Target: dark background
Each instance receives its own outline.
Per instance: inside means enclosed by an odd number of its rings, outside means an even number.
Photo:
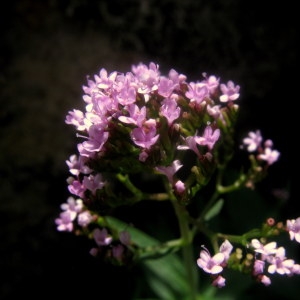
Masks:
[[[121,299],[132,299],[136,285],[136,278],[140,277],[140,270],[109,267],[92,259],[89,255],[90,243],[78,237],[57,232],[53,222],[59,211],[59,206],[68,197],[66,179],[69,174],[64,161],[76,151],[76,139],[74,129],[64,123],[65,115],[73,108],[82,109],[82,85],[86,84],[86,75],[93,75],[103,67],[110,72],[116,70],[123,72],[129,71],[132,64],[155,62],[159,64],[162,74],[173,68],[186,75],[190,81],[201,79],[202,71],[220,76],[223,82],[230,79],[241,86],[241,97],[239,101],[241,112],[237,135],[260,128],[264,137],[272,139],[276,148],[281,152],[280,161],[270,169],[272,174],[260,187],[267,200],[263,207],[273,212],[273,205],[281,208],[275,216],[283,219],[300,217],[298,194],[294,184],[297,172],[298,158],[292,152],[298,139],[296,112],[299,98],[298,83],[298,12],[294,1],[251,1],[133,0],[129,1],[47,0],[43,1],[11,0],[0,11],[1,52],[0,63],[0,224],[0,299],[11,299],[19,295],[34,297],[53,296],[66,296],[73,297],[84,292],[86,297],[109,299],[123,295]],[[267,288],[251,286],[244,293],[250,298],[263,299],[267,294],[273,299],[280,293],[280,299],[296,299],[296,291],[299,295],[299,278],[285,279]],[[285,200],[272,196],[272,189],[289,189],[289,197]],[[299,257],[299,245],[290,250]],[[247,199],[246,207],[251,207],[251,199]],[[244,213],[237,210],[236,214],[244,218]],[[253,225],[249,213],[249,225]]]

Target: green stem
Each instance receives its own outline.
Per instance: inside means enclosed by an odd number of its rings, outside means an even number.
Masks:
[[[217,185],[217,189],[221,195],[222,194],[229,193],[237,190],[242,187],[245,183],[247,179],[246,175],[245,174],[241,174],[239,178],[232,184],[228,186],[223,186],[220,184]]]
[[[188,224],[189,216],[186,210],[185,206],[179,204],[176,198],[173,196],[171,200],[178,219],[181,236],[182,242],[183,259],[186,272],[188,280],[188,283],[190,287],[190,300],[197,300],[197,293],[198,277],[192,244],[193,236]]]

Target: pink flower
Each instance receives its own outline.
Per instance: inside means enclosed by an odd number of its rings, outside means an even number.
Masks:
[[[175,183],[174,187],[175,191],[179,194],[183,194],[185,192],[186,188],[184,182],[183,182],[180,180],[179,180]]]
[[[180,84],[186,81],[187,77],[185,75],[181,74],[179,74],[176,70],[172,69],[169,71],[168,78],[172,80],[174,84],[176,89],[180,87]]]
[[[168,98],[172,93],[175,87],[175,85],[173,81],[172,80],[165,77],[161,77],[158,87],[158,93],[162,96],[166,98]]]
[[[85,227],[91,223],[94,219],[90,212],[89,211],[86,211],[79,213],[77,217],[78,226],[79,224],[81,227]]]
[[[199,159],[202,156],[198,149],[196,141],[194,136],[189,136],[185,138],[185,141],[186,145],[180,145],[176,148],[179,150],[189,150],[189,149],[195,152]]]
[[[217,274],[222,272],[223,271],[223,267],[221,265],[224,261],[225,257],[223,253],[218,253],[211,257],[210,252],[209,254],[208,250],[204,249],[205,250],[200,251],[200,256],[197,260],[197,262],[198,266],[204,270],[206,272],[212,274]]]
[[[219,85],[219,82],[220,78],[215,77],[217,76],[212,75],[211,74],[208,78],[206,73],[203,73],[203,75],[205,78],[206,79],[202,81],[203,85],[204,83],[208,89],[210,94],[213,94]]]
[[[84,185],[85,189],[92,191],[92,194],[95,195],[96,191],[96,190],[101,189],[103,188],[106,182],[103,179],[102,175],[98,173],[94,176],[95,175],[84,176],[82,183]]]
[[[77,129],[77,130],[81,131],[86,129],[86,127],[84,123],[84,114],[80,110],[74,109],[72,110],[74,111],[69,111],[68,115],[66,117],[65,123],[68,124],[74,125]]]
[[[99,125],[92,125],[89,129],[89,138],[88,140],[83,142],[82,145],[83,149],[87,151],[88,152],[96,152],[100,151],[107,140],[109,136],[109,133],[103,130],[103,126],[101,124]],[[84,151],[83,153],[82,151],[81,155],[86,156]]]
[[[173,122],[173,121],[177,119],[180,115],[180,109],[177,104],[175,94],[173,97],[167,98],[162,102],[162,105],[160,109],[161,114],[167,119],[168,123],[168,124],[170,127]]]
[[[146,151],[141,151],[141,153],[139,155],[139,161],[144,162],[146,161],[149,155],[148,154]]]
[[[61,209],[69,212],[72,220],[74,220],[79,212],[81,212],[83,208],[83,203],[82,199],[76,199],[76,200],[71,196],[67,199],[67,203],[65,203],[61,204]]]
[[[220,253],[223,253],[224,255],[224,262],[227,262],[229,258],[231,252],[233,248],[232,244],[227,240],[225,240],[221,245],[219,249]]]
[[[220,129],[215,129],[214,132],[211,126],[207,126],[204,131],[204,132],[203,136],[195,136],[195,142],[200,145],[205,146],[206,146],[211,150],[212,150],[214,145],[219,138],[220,136]]]
[[[157,171],[165,175],[168,179],[171,184],[173,184],[173,177],[178,170],[183,166],[180,162],[179,160],[174,160],[170,166],[159,166],[155,168]]]
[[[159,66],[152,62],[151,62],[148,67],[144,64],[140,63],[140,64],[136,66],[134,64],[132,67],[132,71],[135,76],[137,80],[138,88],[138,92],[141,93],[146,94],[152,91],[157,90],[159,81],[160,79]]]
[[[74,180],[73,178],[69,178],[69,182],[68,189],[70,193],[75,195],[81,198],[85,197],[84,196],[84,193],[86,189],[84,185],[78,180]]]
[[[117,102],[124,106],[127,105],[135,103],[136,99],[136,88],[130,85],[128,81],[127,79],[126,81],[122,88],[118,92],[116,95]]]
[[[294,260],[290,259],[286,259],[285,254],[285,250],[283,247],[279,247],[281,248],[278,248],[276,253],[274,257],[268,259],[268,260],[270,263],[269,267],[268,268],[268,272],[272,274],[276,272],[277,273],[281,275],[287,274],[291,274],[291,271],[294,265]]]
[[[251,241],[251,245],[254,249],[254,251],[263,255],[267,256],[275,254],[277,250],[276,247],[277,247],[277,243],[275,242],[271,242],[265,245],[264,245],[257,239],[252,239]]]
[[[260,148],[260,146],[262,142],[262,137],[259,129],[255,132],[251,131],[248,133],[248,137],[247,137],[243,139],[243,143],[246,147],[247,145],[247,151],[250,152],[256,151],[259,146]]]
[[[218,275],[216,279],[214,279],[214,282],[213,280],[212,285],[217,287],[220,288],[224,287],[225,285],[226,280],[223,276],[219,275]]]
[[[201,104],[205,98],[209,96],[209,91],[207,87],[201,83],[195,83],[191,82],[188,87],[188,91],[185,93],[186,97],[190,99],[191,102],[196,102],[197,104]]]
[[[253,275],[255,276],[263,273],[264,271],[265,261],[257,259],[255,259],[253,269]]]
[[[56,217],[55,222],[57,226],[57,230],[60,231],[66,231],[71,232],[73,229],[73,225],[74,215],[72,215],[70,211],[65,211],[61,213],[60,212],[59,218],[57,218]]]
[[[95,86],[99,89],[101,89],[106,90],[112,86],[116,79],[117,73],[118,72],[113,72],[108,75],[108,73],[106,69],[102,68],[99,73],[99,75],[95,75],[94,77],[95,81],[93,82],[90,80],[88,81],[89,85],[89,87],[84,86],[83,88],[86,93],[91,94],[95,91]]]
[[[220,101],[223,102],[228,102],[233,101],[239,98],[240,94],[239,95],[240,86],[238,85],[235,86],[233,82],[232,81],[228,81],[227,85],[223,84],[220,85],[220,88],[223,94],[220,97]]]
[[[111,236],[109,236],[106,228],[102,229],[96,228],[93,233],[94,239],[98,246],[104,246],[109,245],[112,241],[113,240]]]
[[[270,148],[265,148],[264,151],[264,153],[258,155],[258,158],[266,161],[268,165],[272,165],[273,163],[277,161],[280,155],[280,154],[277,150],[273,150]]]
[[[86,162],[87,158],[82,156],[77,157],[77,155],[71,155],[69,159],[70,160],[66,160],[66,164],[68,165],[70,173],[73,175],[78,176],[80,173],[87,174],[91,173],[92,171],[89,167],[85,165],[85,160]]]
[[[286,225],[288,231],[290,236],[290,239],[293,240],[295,239],[299,244],[300,242],[300,217],[296,218],[298,219],[287,220]]]
[[[150,149],[152,145],[154,145],[158,139],[160,135],[156,135],[156,122],[154,119],[150,119],[146,121],[145,121],[142,127],[140,127],[133,129],[131,133],[131,137],[134,143],[139,146],[146,149]]]
[[[260,278],[261,284],[262,282],[265,286],[269,286],[271,283],[271,281],[269,277],[265,275],[262,275]]]
[[[129,117],[125,116],[119,116],[118,120],[119,119],[122,122],[128,124],[133,124],[139,126],[137,127],[141,127],[146,118],[146,108],[144,105],[141,109],[135,104],[130,104],[132,105],[128,105],[127,111],[128,111],[130,116]]]

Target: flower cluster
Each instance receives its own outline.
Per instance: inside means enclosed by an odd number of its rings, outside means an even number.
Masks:
[[[199,183],[207,182],[217,163],[213,155],[215,147],[222,137],[221,131],[225,132],[233,121],[238,108],[233,102],[239,98],[240,87],[230,81],[226,84],[219,82],[219,77],[203,74],[204,78],[199,82],[186,82],[186,76],[171,69],[167,77],[160,74],[158,65],[150,62],[149,66],[142,64],[132,67],[132,72],[121,74],[117,72],[108,73],[105,69],[101,69],[99,75],[94,75],[94,80],[88,78],[88,85],[82,87],[85,93],[83,99],[86,104],[85,112],[75,109],[69,112],[66,118],[66,123],[75,126],[78,132],[77,136],[84,141],[77,144],[78,154],[72,154],[67,162],[71,176],[67,179],[69,192],[75,197],[79,197],[88,208],[103,198],[104,205],[118,205],[113,197],[116,178],[116,174],[132,174],[143,171],[165,175],[178,197],[187,199],[192,187]],[[193,170],[185,182],[176,177],[176,173],[183,166],[180,160],[183,156],[182,150],[191,150],[197,157]],[[76,219],[67,212],[61,214],[58,224],[65,224],[65,229],[71,231],[73,227],[71,223]],[[58,230],[63,230],[61,225]]]
[[[263,144],[263,138],[262,138],[260,130],[258,130],[255,132],[252,131],[248,133],[248,137],[244,138],[243,141],[243,146],[247,147],[248,152],[258,152],[257,156],[258,160],[260,160],[264,161],[269,165],[271,165],[278,160],[280,155],[279,151],[271,149],[273,148],[273,142],[270,140],[266,140]]]
[[[242,188],[255,188],[255,183],[263,179],[269,167],[279,159],[280,153],[273,149],[273,141],[263,139],[260,130],[252,131],[243,139],[241,148],[246,150],[249,157],[250,167],[239,174],[237,178],[231,183],[224,185],[227,167],[232,157],[235,140],[234,131],[239,109],[240,86],[231,81],[223,84],[216,75],[202,74],[202,81],[189,82],[186,76],[171,69],[166,76],[161,75],[158,65],[152,62],[148,65],[143,64],[133,65],[130,72],[122,73],[116,71],[109,73],[104,68],[92,78],[87,77],[87,85],[83,86],[85,110],[74,109],[67,114],[65,122],[75,127],[79,141],[77,145],[77,153],[70,156],[66,163],[69,169],[70,175],[67,179],[68,189],[71,195],[61,207],[61,212],[56,220],[57,230],[84,235],[93,240],[96,245],[90,251],[91,255],[103,258],[113,263],[124,264],[146,257],[159,257],[187,246],[192,246],[194,238],[198,233],[206,234],[214,246],[220,238],[224,240],[216,254],[212,256],[206,248],[201,251],[197,263],[200,268],[213,275],[213,285],[220,287],[226,286],[222,272],[225,267],[248,270],[250,274],[267,286],[270,282],[269,277],[263,273],[266,265],[269,273],[290,274],[299,274],[299,265],[290,259],[286,259],[284,247],[276,248],[276,244],[263,244],[260,239],[275,235],[279,232],[289,232],[291,240],[300,241],[300,219],[288,220],[286,226],[276,228],[269,224],[261,230],[244,234],[240,237],[214,233],[208,227],[210,218],[219,213],[223,195]],[[115,210],[126,205],[133,205],[143,200],[158,201],[170,201],[178,220],[180,231],[180,239],[156,245],[145,243],[145,237],[135,231],[132,236],[130,224],[122,225],[114,218]],[[206,201],[196,217],[189,214],[189,205],[198,200],[199,192],[207,186],[212,180],[215,185],[213,195]],[[237,243],[252,249],[253,257],[242,258],[239,248],[234,252],[232,243]],[[149,188],[146,178],[152,177],[160,180],[162,188]]]
[[[242,271],[242,272],[250,274],[259,282],[267,286],[271,284],[271,278],[267,275],[265,271],[270,275],[275,274],[292,276],[296,274],[300,275],[300,265],[293,260],[286,257],[286,251],[284,247],[277,247],[277,241],[269,241],[268,243],[266,238],[256,239],[258,238],[253,238],[244,246],[248,253],[244,256],[241,248],[236,248],[236,252],[232,252],[234,246],[227,240],[225,240],[220,247],[219,252],[212,257],[207,249],[201,250],[197,262],[198,266],[206,272],[212,275],[212,285],[216,286],[220,288],[225,286],[226,279],[221,275],[225,267]],[[288,233],[291,240],[296,239],[296,241],[300,243],[299,239],[300,229],[300,218],[289,220],[287,220],[285,225],[281,222],[275,223],[275,219],[269,218],[264,225],[259,235],[277,235],[281,233]]]
[[[211,256],[211,255],[207,249],[205,249],[200,252],[200,256],[197,260],[197,265],[201,268],[206,272],[211,274],[216,275],[212,283],[215,286],[220,287],[224,287],[226,282],[225,278],[221,275],[220,274],[223,270],[223,269],[227,264],[230,254],[233,248],[232,244],[227,240],[225,240],[220,247],[219,252],[212,257]]]

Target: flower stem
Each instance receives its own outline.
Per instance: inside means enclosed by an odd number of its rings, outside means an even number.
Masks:
[[[193,236],[192,231],[190,230],[188,222],[189,218],[188,212],[186,210],[185,206],[178,203],[177,199],[172,199],[176,197],[171,197],[172,203],[178,219],[181,236],[182,242],[182,250],[184,265],[186,272],[188,283],[190,287],[190,300],[197,300],[197,291],[198,279],[195,258],[194,260],[194,256],[192,244]]]

